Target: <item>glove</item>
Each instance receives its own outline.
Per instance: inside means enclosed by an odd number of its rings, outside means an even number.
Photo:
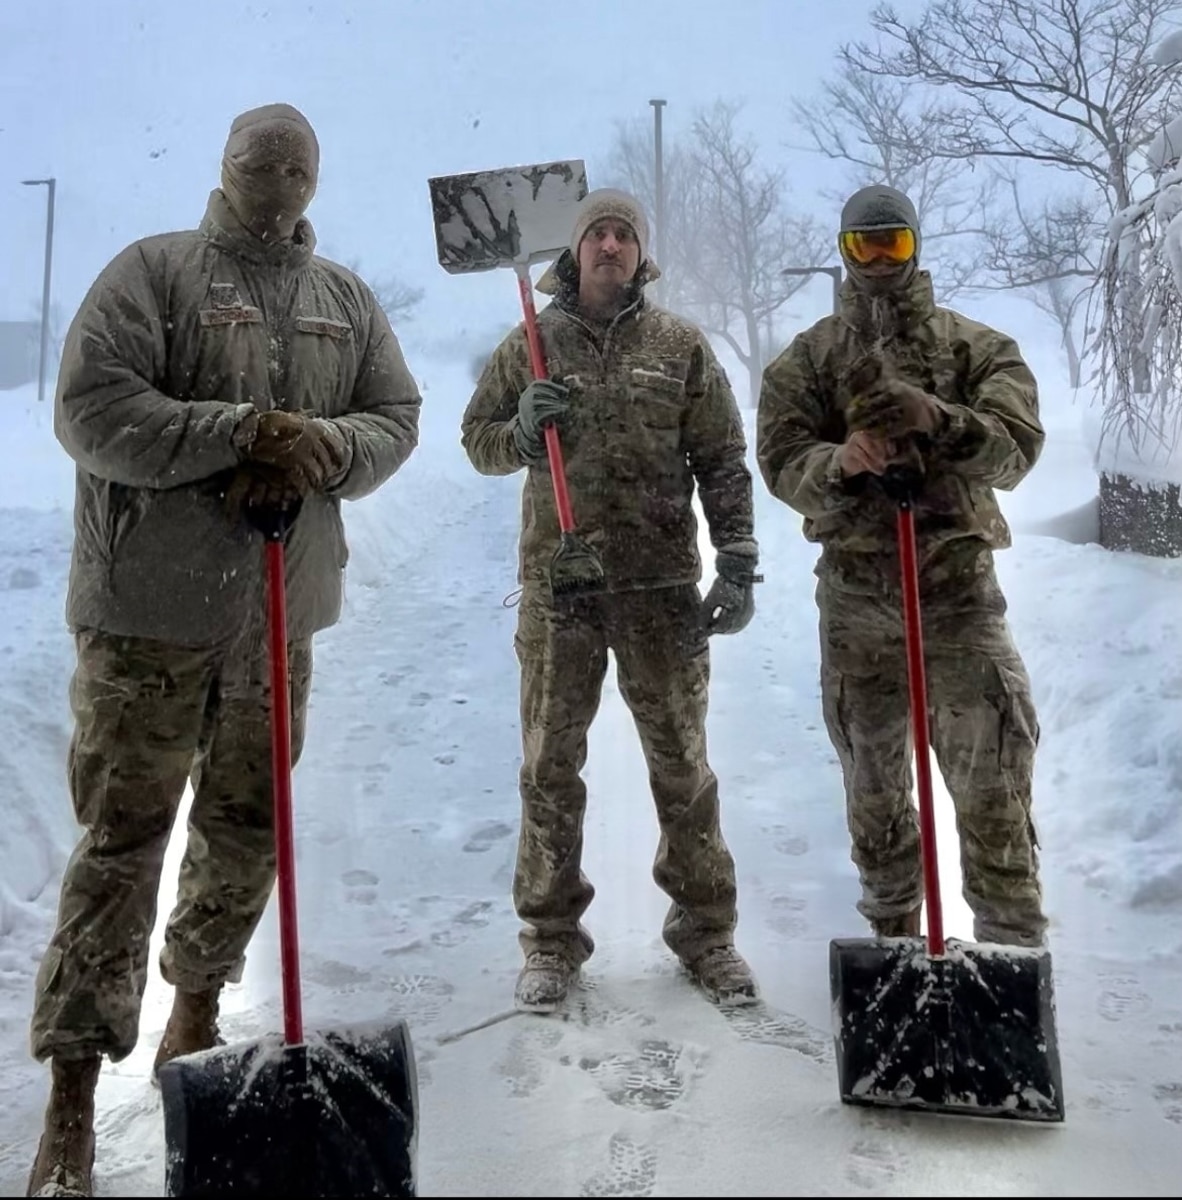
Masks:
[[[261,464],[245,464],[237,469],[225,493],[226,510],[235,521],[244,519],[249,509],[288,510],[296,507],[304,494],[289,473]]]
[[[310,491],[320,491],[344,469],[347,456],[347,443],[344,435],[330,421],[281,410],[271,410],[259,413],[256,434],[244,452],[246,461],[275,469],[289,477],[290,484],[304,494]]]
[[[550,423],[561,429],[569,413],[569,389],[564,385],[552,380],[534,380],[522,393],[519,399],[518,412],[514,427],[514,439],[523,460],[531,464],[543,462],[548,458],[542,429],[545,424]]]
[[[846,413],[847,426],[854,431],[864,430],[888,439],[900,439],[915,433],[931,435],[939,431],[948,420],[936,400],[921,388],[896,378],[882,380],[870,390],[855,397],[848,406]]]
[[[757,558],[749,554],[739,554],[720,551],[715,559],[717,576],[702,603],[702,620],[707,635],[737,633],[748,625],[754,614],[754,584],[762,580],[762,576],[755,573]]]

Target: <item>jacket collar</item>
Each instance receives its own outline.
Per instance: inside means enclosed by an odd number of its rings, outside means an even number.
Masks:
[[[205,214],[199,227],[200,231],[211,243],[235,256],[256,264],[292,268],[301,268],[310,262],[316,242],[314,230],[307,218],[300,218],[291,241],[280,243],[265,243],[247,229],[234,213],[221,188],[215,188],[210,194]]]

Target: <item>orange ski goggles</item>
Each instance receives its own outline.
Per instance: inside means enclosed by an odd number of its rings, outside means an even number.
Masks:
[[[839,245],[844,255],[854,262],[863,265],[880,259],[892,263],[905,263],[915,256],[916,240],[914,232],[909,227],[897,227],[872,230],[844,231],[839,234]]]

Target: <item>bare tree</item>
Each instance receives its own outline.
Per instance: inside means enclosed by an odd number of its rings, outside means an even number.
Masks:
[[[1177,17],[1177,0],[935,0],[916,23],[903,22],[888,4],[875,8],[871,23],[881,37],[877,48],[860,41],[842,47],[842,63],[881,77],[935,88],[942,99],[930,111],[929,146],[935,156],[962,164],[984,159],[1025,171],[1047,167],[1069,174],[1092,219],[1077,225],[1085,259],[1098,265],[1112,218],[1136,202],[1137,160],[1148,138],[1163,125],[1179,91],[1169,66],[1154,62],[1152,49]],[[1145,300],[1140,283],[1144,244],[1128,243],[1118,261],[1123,281],[1111,294],[1120,307],[1109,319],[1118,321],[1128,353],[1121,359],[1132,375],[1130,389],[1139,395],[1149,387],[1149,358],[1138,349]]]
[[[831,254],[832,238],[810,218],[797,216],[786,209],[783,172],[759,166],[754,145],[740,137],[735,127],[736,105],[720,102],[693,123],[693,214],[699,230],[697,250],[686,266],[687,294],[705,329],[726,341],[748,372],[752,403],[759,394],[768,340],[766,331],[785,302],[803,286],[803,279],[782,274],[786,266],[820,266]]]
[[[905,192],[916,205],[923,236],[922,264],[931,271],[937,296],[945,304],[965,292],[1019,289],[1058,325],[1072,387],[1079,385],[1082,369],[1077,320],[1088,282],[1095,280],[1095,263],[1087,261],[1087,249],[1094,244],[1094,213],[1083,228],[1077,218],[1088,206],[1051,204],[1035,217],[1025,213],[1015,171],[1003,169],[976,169],[976,161],[943,156],[939,151],[941,110],[932,91],[887,76],[868,73],[847,60],[842,63],[837,79],[824,84],[817,99],[793,102],[794,111],[812,143],[809,149],[850,164],[853,187],[880,181]]]
[[[804,285],[803,278],[783,276],[785,266],[819,266],[831,255],[832,239],[809,218],[797,216],[787,208],[784,172],[760,166],[755,145],[741,136],[735,125],[740,106],[720,100],[694,120],[689,136],[667,147],[664,168],[666,187],[666,264],[659,264],[667,279],[663,303],[696,319],[707,334],[728,345],[747,371],[751,404],[758,395],[763,368],[777,346],[776,318],[786,301]],[[619,128],[610,166],[615,179],[651,206],[654,193],[651,141],[634,125]]]
[[[847,61],[841,64],[837,78],[824,84],[815,99],[793,101],[791,108],[812,143],[806,148],[851,165],[850,189],[880,182],[904,192],[916,206],[923,237],[923,265],[932,271],[934,286],[941,300],[948,301],[984,278],[974,242],[987,234],[995,181],[989,172],[965,174],[964,165],[933,154],[931,147],[933,110],[930,93],[879,75],[869,74]],[[825,193],[836,205],[844,202],[845,194]]]
[[[384,312],[393,325],[412,320],[415,312],[424,297],[424,289],[411,286],[392,274],[369,279],[357,258],[353,258],[343,264],[366,281]]]
[[[690,302],[686,292],[686,264],[695,252],[698,230],[692,226],[695,207],[687,196],[691,190],[692,164],[684,144],[674,139],[664,141],[662,149],[662,165],[667,227],[664,240],[665,259],[657,264],[661,273],[659,288],[660,303],[674,311],[688,311]],[[607,162],[607,173],[611,183],[624,189],[637,198],[650,216],[656,219],[655,148],[652,124],[639,120],[617,123],[616,133]]]
[[[992,221],[985,234],[982,267],[989,282],[976,285],[978,290],[1022,290],[1034,305],[1053,319],[1058,328],[1072,388],[1081,386],[1083,373],[1083,347],[1080,342],[1080,317],[1098,276],[1099,262],[1094,209],[1084,198],[1045,198],[1031,209],[1016,178],[1009,174],[1010,203],[1008,209]]]
[[[1108,387],[1104,429],[1118,441],[1126,437],[1135,449],[1147,448],[1152,453],[1173,451],[1182,433],[1182,255],[1182,113],[1162,133],[1159,148],[1151,154],[1153,185],[1143,199],[1115,216],[1102,270],[1103,317],[1099,329],[1102,376]],[[1135,281],[1143,320],[1136,342],[1120,323],[1109,318],[1127,307],[1123,293],[1131,281],[1121,262],[1132,253],[1140,256],[1144,268]],[[1148,360],[1149,389],[1135,391],[1138,375],[1131,360],[1136,355]]]

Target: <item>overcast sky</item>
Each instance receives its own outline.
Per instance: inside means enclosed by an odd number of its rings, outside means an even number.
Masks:
[[[369,275],[397,274],[429,291],[420,326],[453,314],[459,324],[493,315],[517,318],[511,278],[451,278],[437,265],[426,181],[429,176],[557,158],[583,157],[595,187],[617,120],[652,121],[651,97],[664,98],[667,137],[717,98],[744,102],[741,127],[759,142],[768,164],[789,167],[800,207],[823,217],[832,213],[817,188],[842,178],[818,156],[791,152],[790,96],[806,94],[832,70],[840,42],[867,34],[870,2],[848,0],[809,5],[776,0],[734,0],[726,5],[669,0],[603,0],[594,4],[540,4],[535,0],[430,0],[167,4],[138,0],[43,0],[0,5],[0,281],[0,319],[34,317],[41,290],[45,190],[21,188],[23,178],[55,175],[59,181],[53,290],[69,316],[101,265],[135,237],[196,225],[218,176],[221,153],[232,117],[248,107],[282,100],[298,106],[312,121],[323,147],[320,187],[310,212],[324,254],[360,262]],[[815,281],[815,314],[823,313],[828,296],[824,279]],[[914,0],[896,6],[906,15],[922,6]]]

